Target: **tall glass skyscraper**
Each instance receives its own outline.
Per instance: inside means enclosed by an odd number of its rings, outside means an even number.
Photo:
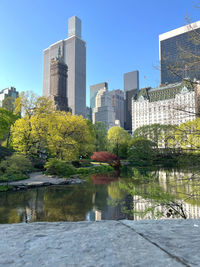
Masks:
[[[50,67],[51,59],[57,56],[59,49],[65,64],[67,64],[68,70],[68,77],[67,82],[66,89],[68,100],[68,105],[72,110],[72,114],[74,114],[86,116],[86,43],[82,40],[81,35],[81,21],[78,17],[74,16],[68,19],[68,38],[64,40],[61,40],[49,46],[43,53],[43,96],[50,96]]]
[[[185,78],[189,78],[192,80],[195,78],[200,80],[200,21],[193,23],[159,35],[159,57],[161,68],[161,84],[178,82]]]

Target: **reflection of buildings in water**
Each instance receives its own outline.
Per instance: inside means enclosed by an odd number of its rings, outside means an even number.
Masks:
[[[164,191],[170,193],[176,197],[178,191],[181,195],[185,195],[185,200],[192,194],[193,190],[191,178],[195,175],[191,173],[187,173],[180,172],[173,170],[169,172],[162,170],[159,173],[159,184]],[[133,199],[134,211],[135,211],[134,216],[134,220],[149,219],[156,219],[157,216],[159,219],[174,218],[184,218],[179,214],[174,214],[173,209],[164,205],[155,205],[155,201],[148,199],[144,199],[140,196],[136,195]],[[177,199],[177,206],[173,206],[183,215],[186,214],[186,218],[190,219],[195,219],[200,218],[200,208],[198,205],[194,205],[187,202],[182,199]],[[178,205],[182,205],[183,212],[178,206]],[[196,199],[194,197],[189,199]],[[182,189],[180,193],[180,188]]]
[[[120,205],[115,206],[109,205],[105,208],[105,209],[101,211],[96,208],[94,208],[95,214],[95,221],[104,220],[116,220],[125,219],[126,217],[126,215],[124,214]]]
[[[174,207],[181,213],[179,214],[174,214],[173,209],[164,205],[159,205],[153,206],[155,205],[153,201],[148,199],[149,200],[144,199],[139,196],[134,196],[133,202],[134,206],[134,210],[135,212],[133,218],[135,220],[156,219],[156,218],[163,219],[182,218],[184,217],[180,214],[184,215],[185,213],[187,219],[199,219],[200,217],[200,208],[198,205],[194,205],[187,203],[183,201],[177,201],[178,204],[182,204],[182,206],[184,214],[181,211],[178,206]],[[144,212],[148,210],[148,212]]]
[[[27,222],[33,222],[38,220],[40,216],[43,212],[43,197],[41,198],[39,197],[39,193],[37,189],[34,193],[34,196],[30,199],[26,201],[26,198],[24,201],[24,205],[19,208],[17,208],[17,212],[19,217],[23,218],[22,221]]]
[[[127,212],[132,210],[132,207],[133,199],[131,195],[127,195],[123,200],[124,204],[122,204],[112,205],[112,201],[109,197],[107,200],[107,202],[111,202],[111,204],[109,204],[103,209],[105,210],[100,210],[94,205],[92,210],[86,215],[86,220],[90,221],[109,220],[115,220],[128,219],[132,219],[132,217],[130,214],[126,214],[123,210],[124,206]]]

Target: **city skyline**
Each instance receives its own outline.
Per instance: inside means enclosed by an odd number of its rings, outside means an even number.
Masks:
[[[67,21],[69,17],[75,15],[81,18],[83,30],[83,38],[87,43],[87,105],[89,105],[89,85],[104,81],[109,83],[109,89],[123,89],[123,74],[138,69],[140,73],[140,87],[150,86],[155,87],[160,84],[160,72],[153,67],[158,65],[159,57],[159,46],[158,35],[182,26],[186,23],[184,18],[187,13],[192,17],[192,22],[199,20],[199,10],[194,8],[191,1],[168,1],[168,3],[162,3],[155,1],[156,6],[146,1],[139,3],[133,3],[129,0],[122,3],[115,3],[115,11],[113,8],[113,1],[107,2],[103,1],[94,5],[92,1],[86,1],[83,3],[79,0],[74,3],[66,3],[62,0],[53,8],[48,5],[46,0],[42,2],[38,1],[31,2],[22,0],[19,4],[12,1],[10,4],[1,2],[0,21],[2,26],[0,30],[2,38],[0,46],[2,53],[0,72],[0,90],[7,87],[14,86],[18,91],[33,90],[37,95],[42,95],[42,51],[51,44],[63,39],[63,36],[67,36]],[[9,20],[7,20],[7,14],[9,14]],[[134,9],[134,19],[132,13]],[[104,19],[102,20],[102,11]]]

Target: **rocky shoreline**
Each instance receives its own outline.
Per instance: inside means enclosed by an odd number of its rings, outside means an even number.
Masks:
[[[9,186],[11,186],[11,190],[15,191],[24,190],[32,188],[43,187],[43,186],[62,185],[81,184],[85,182],[86,181],[79,178],[80,177],[75,176],[68,178],[60,178],[56,176],[45,175],[41,172],[30,173],[30,178],[23,180],[12,182],[9,183]],[[5,183],[1,183],[0,185],[6,185]]]

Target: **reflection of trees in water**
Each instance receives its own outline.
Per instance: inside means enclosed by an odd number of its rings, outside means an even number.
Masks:
[[[19,192],[9,192],[0,194],[0,223],[15,223],[25,221],[31,222],[36,221],[74,221],[85,220],[88,214],[92,212],[93,208],[101,214],[101,218],[110,219],[129,218],[127,219],[178,218],[200,218],[200,184],[199,173],[195,171],[161,170],[152,170],[133,168],[125,178],[117,178],[109,174],[95,176],[101,183],[107,178],[106,184],[95,184],[91,181],[83,185],[63,186],[41,188]],[[112,207],[109,206],[111,201]],[[110,183],[107,184],[108,179]]]
[[[15,223],[23,221],[23,222],[27,221],[30,217],[32,211],[34,199],[35,199],[35,192],[31,190],[27,190],[29,191],[15,192],[9,192],[1,193],[0,196],[0,223]]]
[[[85,220],[86,214],[92,207],[92,190],[91,186],[61,186],[57,187],[53,187],[43,188],[21,192],[11,192],[0,194],[0,223],[32,222],[33,221],[58,221],[62,220],[67,221],[74,221]]]
[[[132,197],[133,206],[131,210],[124,204],[124,211],[131,215],[132,213],[134,219],[144,219],[167,218],[193,218],[200,217],[200,210],[198,206],[195,206],[195,213],[194,210],[194,206],[190,205],[200,203],[200,183],[199,174],[197,171],[189,172],[184,172],[172,170],[168,171],[164,170],[150,171],[143,169],[132,168],[131,173],[131,178],[127,180],[121,179],[118,184],[118,192],[112,188],[112,190],[108,189],[112,198],[113,206],[120,202],[123,203],[124,199],[121,199],[120,194],[124,194],[131,195]]]

